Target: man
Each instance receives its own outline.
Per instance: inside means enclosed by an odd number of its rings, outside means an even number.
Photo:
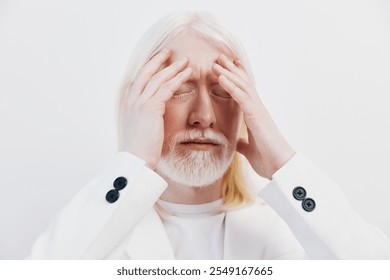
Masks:
[[[48,230],[42,234],[35,244],[30,258],[85,259],[281,259],[390,258],[390,243],[382,233],[362,220],[352,209],[339,188],[300,154],[296,154],[278,130],[256,91],[245,56],[236,40],[205,14],[178,13],[164,18],[149,31],[134,53],[119,98],[119,129],[120,151],[103,172],[84,188],[56,217]],[[249,189],[241,172],[239,152],[245,157],[258,175],[269,179],[270,183],[259,193],[265,203]]]

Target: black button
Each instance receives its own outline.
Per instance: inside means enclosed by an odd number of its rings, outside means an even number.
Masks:
[[[310,198],[307,198],[303,200],[302,205],[302,206],[305,211],[310,212],[314,210],[316,206],[316,204],[314,200]]]
[[[113,189],[109,191],[106,195],[106,199],[109,203],[113,203],[117,201],[119,197],[119,192],[117,190]]]
[[[304,200],[306,196],[306,191],[303,187],[299,186],[298,186],[294,188],[293,193],[294,198],[298,200]]]
[[[127,183],[127,179],[124,177],[119,177],[114,181],[113,185],[116,190],[121,190],[126,187]]]

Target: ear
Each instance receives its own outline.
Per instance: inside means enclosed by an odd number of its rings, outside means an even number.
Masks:
[[[248,139],[248,131],[247,126],[244,119],[243,113],[241,111],[240,115],[241,119],[241,126],[239,132],[239,138]]]

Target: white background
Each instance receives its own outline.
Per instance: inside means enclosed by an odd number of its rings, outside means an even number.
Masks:
[[[134,45],[150,25],[170,11],[188,9],[209,11],[242,40],[253,66],[259,92],[282,132],[296,150],[302,152],[342,187],[355,210],[369,222],[379,227],[390,237],[390,179],[389,175],[390,137],[390,5],[389,1],[371,0],[331,0],[323,1],[295,0],[251,1],[247,0],[231,1],[194,0],[190,1],[48,1],[8,1],[0,0],[0,259],[18,259],[26,257],[37,235],[44,230],[50,219],[73,195],[99,172],[116,151],[114,103],[119,83]]]

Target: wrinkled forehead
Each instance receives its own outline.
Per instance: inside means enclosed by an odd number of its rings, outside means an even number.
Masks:
[[[184,57],[188,57],[192,61],[196,61],[200,60],[204,63],[208,62],[211,64],[215,61],[221,53],[225,54],[229,58],[233,60],[237,58],[234,56],[233,51],[223,44],[203,37],[195,32],[190,30],[184,33],[180,33],[169,41],[166,47],[172,50],[171,63]]]

